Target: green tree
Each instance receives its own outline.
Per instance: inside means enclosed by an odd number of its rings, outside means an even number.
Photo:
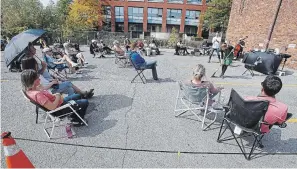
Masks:
[[[80,30],[88,30],[97,29],[98,27],[98,20],[99,16],[98,7],[99,5],[98,0],[75,0],[70,4],[69,8],[70,8],[67,18],[67,25],[70,30],[75,30],[73,31]]]
[[[179,37],[178,32],[174,26],[171,31],[170,36],[168,41],[168,45],[172,47],[174,47],[178,41]]]
[[[39,0],[4,0],[6,1],[1,1],[1,7],[2,23],[3,23],[1,27],[2,27],[1,31],[2,35],[8,36],[10,37],[20,32],[30,28],[41,28],[43,27],[42,23],[43,17],[39,17],[44,15],[43,14],[43,7]]]
[[[213,29],[220,29],[223,31],[225,31],[227,27],[229,19],[230,12],[231,10],[232,0],[213,0],[207,5],[209,5],[204,17],[205,21],[204,25],[204,29],[208,29],[205,27],[207,27],[212,30]]]

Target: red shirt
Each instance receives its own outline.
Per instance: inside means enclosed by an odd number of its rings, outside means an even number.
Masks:
[[[250,96],[245,99],[247,100],[265,100],[269,101],[269,106],[264,118],[264,121],[268,123],[269,124],[273,124],[277,123],[279,124],[283,123],[286,119],[287,116],[288,106],[278,101],[273,97],[265,96],[260,96],[256,97],[254,96]],[[270,125],[266,125],[262,124],[261,127],[261,132],[266,133],[270,131],[269,126]]]
[[[36,102],[42,106],[44,106],[46,102],[50,102],[53,103],[55,101],[56,97],[47,91],[45,90],[41,91],[27,91],[26,93],[30,99],[34,100]],[[63,99],[60,99],[59,104],[56,106],[58,107],[63,103]]]

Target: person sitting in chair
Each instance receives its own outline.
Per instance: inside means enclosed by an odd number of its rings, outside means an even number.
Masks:
[[[262,133],[266,133],[270,131],[270,127],[274,124],[282,124],[286,119],[288,112],[288,106],[285,104],[276,100],[275,95],[281,90],[282,86],[282,82],[280,78],[276,76],[272,75],[268,75],[262,83],[261,82],[262,87],[261,92],[257,97],[253,96],[249,96],[244,99],[249,100],[265,100],[269,101],[269,106],[264,118],[264,121],[270,125],[262,124],[261,127],[261,131]]]
[[[39,77],[41,81],[40,89],[44,90],[48,90],[50,89],[51,93],[61,93],[70,95],[77,94],[78,94],[84,98],[90,98],[95,94],[93,93],[94,89],[92,89],[89,91],[83,91],[76,86],[72,84],[72,83],[68,81],[64,81],[62,82],[56,79],[52,78],[53,77],[49,74],[48,70],[46,70],[41,74],[39,73],[42,73],[38,71],[38,65],[36,61],[33,57],[26,57],[22,59],[22,66],[23,70],[33,69],[34,70],[39,74],[40,74]]]
[[[214,87],[214,86],[211,82],[207,81],[202,81],[203,77],[205,77],[205,68],[202,64],[198,64],[194,69],[193,72],[193,76],[190,82],[191,85],[197,87],[207,87],[209,88],[210,98],[212,98],[216,96],[222,89],[225,89],[222,87],[217,87],[219,88]],[[213,105],[211,104],[215,101],[211,101],[210,100],[209,105]]]
[[[131,48],[132,51],[130,55],[132,61],[136,68],[151,69],[152,69],[153,78],[154,80],[158,80],[158,76],[157,74],[156,65],[157,61],[145,61],[145,59],[141,57],[139,53],[138,53],[136,48],[137,44],[136,43],[132,43]]]
[[[72,70],[73,68],[78,66],[78,64],[73,62],[68,56],[69,55],[64,55],[60,57],[62,58],[56,59],[54,58],[53,55],[52,49],[48,48],[44,48],[42,51],[44,55],[44,58],[46,62],[50,67],[55,68],[53,67],[62,68],[67,68],[66,63],[67,63]]]
[[[159,49],[156,45],[155,41],[153,41],[149,44],[149,48],[150,46],[151,50],[155,50],[156,51],[156,55],[159,55],[160,53]]]
[[[35,70],[29,69],[28,70],[24,70],[21,75],[21,81],[23,88],[24,91],[28,96],[31,100],[33,100],[42,106],[49,110],[54,110],[59,107],[66,104],[71,100],[75,100],[78,106],[74,108],[80,116],[82,118],[84,118],[89,103],[87,99],[81,99],[81,96],[77,94],[70,95],[64,98],[63,97],[60,93],[52,94],[49,92],[45,90],[40,90],[39,85],[40,87],[40,81],[39,76]],[[76,126],[82,126],[85,124],[74,114],[72,115],[71,116],[72,120],[70,121]],[[56,116],[60,116],[68,113],[71,112],[71,109],[67,108],[56,112],[51,115]]]
[[[116,39],[113,43],[114,46],[113,46],[112,50],[118,54],[120,56],[124,56],[125,55],[125,51],[121,49],[120,44]]]
[[[78,50],[74,48],[69,47],[72,45],[68,42],[64,43],[63,45],[65,52],[66,55],[72,58],[71,60],[75,62],[81,64],[79,65],[84,66],[84,64],[88,64],[85,59],[85,58],[82,53]]]
[[[96,52],[99,52],[99,48],[97,44],[97,41],[93,39],[91,42],[90,47],[90,52],[93,56],[94,59],[96,55]]]
[[[106,54],[110,54],[112,50],[112,49],[107,46],[107,45],[103,43],[103,40],[100,40],[100,42],[98,46],[101,47],[102,47],[104,53]]]

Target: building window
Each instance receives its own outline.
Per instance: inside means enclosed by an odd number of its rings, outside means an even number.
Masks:
[[[164,2],[164,0],[148,0],[148,2]]]
[[[128,14],[129,22],[134,23],[143,23],[143,8],[133,7],[128,7]]]
[[[122,23],[116,23],[115,26],[115,31],[118,32],[124,32],[124,24]]]
[[[124,7],[115,7],[115,16],[116,22],[124,22]]]
[[[169,0],[166,2],[171,3],[178,3],[183,4],[183,0]]]
[[[186,10],[185,25],[199,26],[198,25],[199,21],[200,11]]]
[[[181,14],[182,10],[174,9],[167,9],[167,24],[169,24],[180,25],[181,23]]]
[[[148,23],[162,24],[162,17],[163,9],[161,8],[148,8]]]
[[[206,0],[206,2],[207,4],[211,2],[213,0]]]
[[[150,32],[161,32],[162,28],[162,25],[158,24],[148,24],[147,27],[147,31]]]
[[[103,20],[102,18],[103,24],[103,30],[107,31],[111,31],[111,7],[109,6],[102,6],[102,16]]]
[[[202,0],[187,0],[187,4],[191,4],[202,5]]]
[[[184,31],[185,34],[187,34],[187,36],[196,36],[197,34],[198,27],[196,26],[187,26],[186,24]]]

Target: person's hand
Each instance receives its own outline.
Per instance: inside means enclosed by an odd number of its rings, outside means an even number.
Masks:
[[[220,91],[224,89],[224,88],[225,87],[221,86],[219,87],[218,88],[219,92]]]
[[[52,85],[57,84],[59,84],[59,81],[56,79],[55,79],[52,81],[51,82]]]

